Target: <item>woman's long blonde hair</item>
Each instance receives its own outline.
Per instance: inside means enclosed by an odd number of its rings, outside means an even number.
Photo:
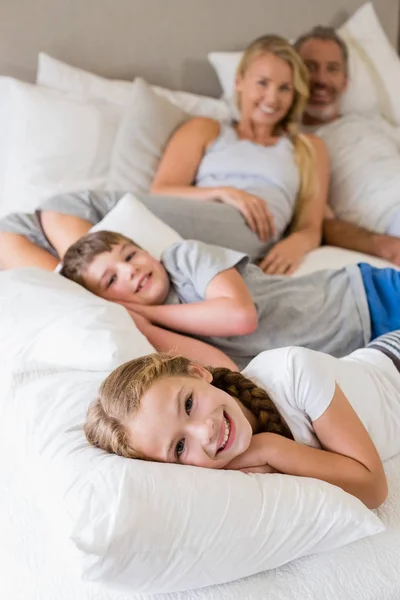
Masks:
[[[274,134],[278,135],[285,134],[289,136],[294,146],[296,161],[300,175],[300,187],[296,207],[295,218],[301,203],[316,191],[315,162],[315,155],[314,150],[307,138],[298,131],[309,96],[309,79],[308,70],[298,53],[286,39],[276,35],[265,35],[253,41],[244,52],[236,73],[236,77],[243,77],[253,60],[264,54],[272,54],[282,59],[291,67],[293,75],[294,99],[291,107],[282,121],[278,124]],[[240,96],[238,93],[237,98],[238,105],[240,108]]]
[[[89,408],[84,429],[87,439],[92,445],[108,452],[130,458],[148,459],[131,444],[126,426],[128,421],[139,410],[141,401],[145,393],[156,380],[163,377],[180,376],[190,376],[190,361],[182,356],[172,356],[168,354],[152,354],[125,363],[112,372],[101,385],[98,397]],[[240,400],[257,418],[261,431],[268,431],[280,434],[292,439],[292,434],[267,393],[241,374],[225,368],[210,368],[213,377],[212,384],[228,393],[233,397]]]

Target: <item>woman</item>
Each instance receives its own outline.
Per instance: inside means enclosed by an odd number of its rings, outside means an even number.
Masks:
[[[359,498],[370,508],[378,507],[387,497],[387,484],[381,461],[400,453],[400,372],[400,330],[378,338],[366,348],[360,349],[341,359],[299,347],[280,348],[262,353],[252,360],[242,374],[221,368],[207,369],[180,357],[154,354],[131,361],[119,367],[103,382],[97,399],[89,408],[85,430],[89,442],[109,452],[128,457],[214,468],[240,469],[246,472],[279,473],[321,479],[338,486]]]
[[[245,51],[237,71],[236,86],[239,120],[230,124],[221,124],[213,119],[200,117],[189,120],[176,131],[166,149],[152,186],[152,193],[190,198],[197,201],[218,201],[234,206],[242,213],[249,226],[263,241],[270,240],[271,246],[282,237],[289,227],[289,235],[274,246],[260,264],[264,271],[273,274],[291,274],[306,253],[320,244],[322,218],[327,199],[328,179],[328,160],[324,142],[312,135],[299,135],[298,127],[308,96],[308,72],[297,53],[285,39],[270,34],[256,40]]]

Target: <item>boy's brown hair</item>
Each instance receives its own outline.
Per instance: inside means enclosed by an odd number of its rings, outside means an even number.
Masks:
[[[63,258],[63,265],[60,274],[67,278],[76,282],[84,287],[87,287],[84,275],[87,268],[93,261],[97,255],[107,252],[111,252],[112,248],[119,244],[132,244],[138,247],[131,239],[121,234],[110,231],[96,231],[88,234],[82,237],[69,248]]]

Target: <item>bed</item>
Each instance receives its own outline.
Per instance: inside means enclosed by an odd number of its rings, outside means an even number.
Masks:
[[[334,5],[330,0],[249,0],[245,6],[241,0],[220,1],[202,0],[146,0],[121,0],[117,3],[106,0],[39,0],[33,4],[27,0],[6,1],[0,4],[0,74],[31,82],[35,80],[37,53],[45,52],[62,61],[105,77],[127,80],[139,75],[151,83],[165,88],[218,97],[221,91],[219,82],[206,58],[207,52],[240,50],[250,39],[269,30],[291,37],[319,22],[339,25],[364,3],[360,0],[342,0]],[[282,567],[230,583],[198,590],[160,595],[152,595],[120,591],[82,581],[70,552],[31,498],[26,486],[27,474],[22,464],[11,456],[3,441],[0,453],[8,458],[0,464],[0,557],[1,571],[0,594],[9,600],[111,600],[137,600],[154,599],[183,600],[213,598],[291,600],[351,600],[397,600],[400,595],[400,457],[393,458],[386,466],[390,490],[389,500],[376,512],[387,528],[385,532],[332,551],[299,559]],[[390,41],[396,46],[399,28],[399,0],[375,0],[375,8]],[[359,256],[325,248],[307,259],[301,272],[328,266],[337,267],[358,260]]]

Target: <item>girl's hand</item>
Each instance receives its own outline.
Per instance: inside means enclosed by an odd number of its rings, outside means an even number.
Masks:
[[[241,471],[247,474],[252,473],[266,474],[279,473],[279,471],[268,465],[264,465],[266,466],[261,466],[249,467],[240,469],[240,472]]]
[[[264,468],[271,468],[268,462],[268,451],[271,440],[273,444],[273,434],[263,432],[252,436],[250,444],[247,450],[243,453],[235,458],[225,466],[225,469],[241,470],[245,469]],[[261,472],[270,472],[270,470]],[[255,472],[252,469],[251,472]]]
[[[288,236],[287,238],[279,242],[271,249],[267,255],[259,264],[260,267],[265,273],[273,275],[291,275],[298,267],[302,261],[306,252],[304,250],[299,243],[295,236]]]
[[[267,206],[266,202],[257,196],[253,195],[241,190],[231,187],[222,188],[218,196],[221,201],[237,208],[242,214],[253,232],[257,234],[260,239],[265,242],[271,237],[275,235],[276,231],[273,217]]]

